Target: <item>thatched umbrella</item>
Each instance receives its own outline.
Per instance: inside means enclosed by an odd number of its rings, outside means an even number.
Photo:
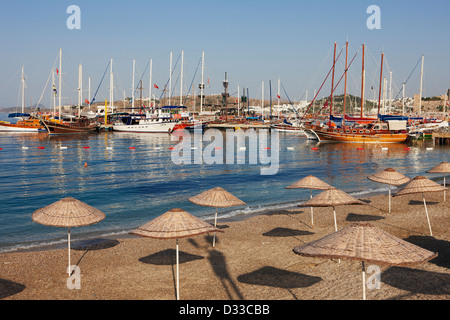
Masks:
[[[365,205],[367,204],[349,195],[343,191],[336,188],[332,188],[324,191],[303,204],[299,205],[301,207],[333,207],[334,222],[335,226],[335,231],[337,231],[337,225],[336,212],[335,207],[337,206],[353,204],[360,204]]]
[[[382,230],[367,223],[355,223],[325,237],[302,246],[295,247],[293,250],[295,253],[303,256],[314,257],[346,259],[362,261],[363,289],[363,298],[365,301],[365,267],[364,262],[367,262],[381,265],[402,266],[412,266],[426,262],[436,257],[439,255],[398,238]]]
[[[179,300],[179,246],[178,241],[179,239],[198,235],[211,232],[224,232],[216,228],[211,225],[181,209],[173,209],[154,219],[140,227],[130,232],[130,234],[145,237],[157,239],[176,239],[176,251],[177,273],[177,300]]]
[[[217,222],[218,208],[224,208],[238,206],[246,205],[246,203],[241,200],[222,188],[220,187],[216,187],[188,199],[193,203],[201,206],[214,207],[216,208],[214,227],[217,227]],[[213,243],[213,247],[215,247],[215,234],[214,232]]]
[[[389,213],[391,213],[391,185],[393,185],[398,186],[406,183],[410,181],[411,179],[391,168],[389,168],[379,172],[367,177],[367,178],[371,180],[379,183],[388,184],[389,186]]]
[[[450,173],[450,163],[446,162],[442,162],[442,163],[427,171],[427,173]],[[446,187],[446,178],[444,174],[444,187]],[[446,199],[446,192],[444,189],[444,202]]]
[[[418,176],[409,183],[394,195],[399,196],[409,194],[422,193],[422,196],[424,204],[427,219],[430,233],[431,236],[433,236],[428,212],[425,198],[423,193],[432,192],[441,192],[449,189],[423,176]]]
[[[312,191],[313,189],[318,190],[326,190],[334,187],[326,183],[314,176],[310,175],[306,177],[287,187],[285,188],[288,189],[310,189],[310,199],[312,199]],[[311,207],[311,218],[312,228],[314,228],[314,224],[313,207]]]
[[[71,197],[68,197],[43,208],[36,210],[32,216],[32,220],[43,225],[64,228],[68,228],[68,259],[69,263],[68,274],[71,274],[70,251],[70,228],[86,226],[97,223],[105,218],[105,214],[102,212],[78,200]]]

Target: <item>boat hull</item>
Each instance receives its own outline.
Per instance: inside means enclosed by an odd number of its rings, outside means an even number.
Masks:
[[[27,120],[25,121],[20,121],[15,124],[5,123],[0,123],[0,132],[18,132],[33,133],[44,132],[47,130],[41,125],[39,120]]]
[[[60,135],[75,134],[79,134],[90,133],[98,131],[99,127],[97,123],[86,125],[81,125],[77,123],[72,123],[65,124],[57,123],[49,121],[43,121],[47,130],[50,135]]]
[[[123,124],[113,124],[113,131],[123,132],[144,133],[171,133],[175,126],[177,122],[164,122],[160,123],[155,123],[127,125]]]
[[[312,137],[314,133],[317,138],[314,140],[318,140],[322,142],[334,142],[357,143],[401,143],[407,141],[408,133],[379,133],[375,132],[367,133],[351,133],[351,134],[320,130],[309,129],[311,135]]]

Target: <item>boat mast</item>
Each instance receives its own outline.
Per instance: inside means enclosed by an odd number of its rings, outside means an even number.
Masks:
[[[114,85],[113,68],[113,60],[111,57],[110,66],[110,102],[111,112],[113,112],[113,102],[114,96],[113,98],[114,90]],[[105,117],[107,116],[107,111],[105,108]],[[105,121],[106,123],[106,118]],[[106,108],[108,107],[104,107]]]
[[[382,86],[383,72],[383,68],[384,52],[382,52],[381,59],[381,65],[380,80],[379,95],[378,110],[378,114],[380,114],[381,98]]]
[[[180,93],[180,106],[182,106],[183,87],[183,77],[184,61],[184,50],[182,50],[181,57],[181,76]]]
[[[336,54],[336,43],[335,41],[334,48],[334,56],[333,61],[332,84],[331,92],[330,105],[330,117],[332,114],[333,105],[333,101],[334,83],[335,72]]]
[[[170,60],[169,77],[169,88],[168,92],[169,98],[169,107],[171,104],[171,90],[172,84],[171,86],[172,82],[172,50],[170,53]]]
[[[424,55],[422,55],[421,75],[420,86],[420,91],[419,96],[420,94],[419,101],[419,114],[423,113],[422,112],[422,96],[423,90],[422,92],[423,86],[423,78],[424,60]]]
[[[60,48],[60,54],[59,71],[59,103],[59,120],[61,120],[61,115],[62,93],[62,48]]]
[[[26,113],[25,112],[25,83],[24,70],[24,66],[22,65],[21,73],[22,91],[22,114]]]
[[[135,99],[135,59],[133,59],[133,69],[132,86],[132,113],[134,113]]]
[[[80,63],[79,68],[79,77],[78,94],[78,120],[81,116],[81,112],[82,94],[82,66]]]
[[[345,77],[344,94],[343,112],[343,120],[342,118],[343,127],[345,127],[345,119],[346,101],[347,87],[347,83],[348,61],[348,40],[346,43],[346,54],[345,71]]]
[[[202,72],[200,88],[201,93],[200,94],[200,115],[203,111],[203,104],[204,86],[204,51],[202,51]]]
[[[150,73],[149,80],[149,109],[153,107],[151,98],[152,96],[152,59],[150,59],[150,70],[149,75]]]
[[[363,117],[364,101],[364,95],[365,77],[365,46],[363,43],[362,50],[362,75],[361,94],[361,103],[360,112],[361,118]]]
[[[54,90],[52,91],[53,101],[53,115],[55,118],[56,112],[56,94]],[[55,78],[54,71],[53,69],[52,76],[52,80],[53,88],[55,88]]]

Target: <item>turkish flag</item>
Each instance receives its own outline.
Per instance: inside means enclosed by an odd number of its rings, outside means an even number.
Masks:
[[[85,103],[90,104],[90,102],[86,99],[85,98]]]
[[[278,99],[282,98],[280,96],[280,95],[277,95]]]
[[[155,83],[154,88],[159,89],[159,88]]]

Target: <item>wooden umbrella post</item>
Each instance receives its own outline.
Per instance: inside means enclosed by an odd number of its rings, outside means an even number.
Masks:
[[[71,271],[71,264],[70,255],[71,257],[70,251],[71,247],[70,249],[70,228],[68,228],[68,266],[67,273],[70,277]]]
[[[216,207],[215,219],[214,226],[215,228],[217,224],[217,222],[218,208]],[[214,232],[213,239],[213,247],[215,247],[216,232]]]
[[[313,211],[313,207],[311,207],[311,218],[312,228],[314,228],[314,220]],[[312,199],[312,189],[310,189],[310,199]]]

